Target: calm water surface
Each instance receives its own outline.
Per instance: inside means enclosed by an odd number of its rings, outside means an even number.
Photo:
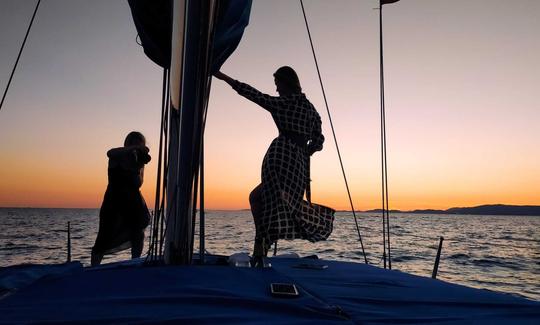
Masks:
[[[469,286],[505,292],[540,300],[540,217],[447,215],[392,214],[391,219],[392,268],[423,276],[431,276],[440,235],[445,237],[438,275],[439,279]],[[66,224],[70,220],[74,259],[89,265],[89,253],[94,242],[98,227],[98,209],[22,209],[0,208],[0,266],[24,263],[60,263],[66,260]],[[229,255],[236,252],[250,251],[254,234],[250,211],[213,211],[207,213],[206,247],[210,253]],[[351,213],[337,213],[334,232],[326,242],[312,243],[301,241],[279,241],[279,253],[296,252],[302,256],[316,254],[322,258],[363,262],[362,254]],[[381,266],[382,246],[382,223],[380,217],[372,214],[359,214],[360,228],[369,262]],[[129,252],[125,251],[106,258],[104,263],[130,258]]]

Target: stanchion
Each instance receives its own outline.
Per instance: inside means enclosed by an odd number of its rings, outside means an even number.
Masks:
[[[71,244],[70,227],[70,223],[68,220],[67,227],[67,261],[68,263],[71,262]]]
[[[435,279],[436,279],[437,274],[439,265],[440,258],[442,247],[443,241],[444,239],[441,235],[439,245],[436,258],[435,263],[432,274],[432,278]]]

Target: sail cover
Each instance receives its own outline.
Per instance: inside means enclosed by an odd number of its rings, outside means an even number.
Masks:
[[[218,15],[213,44],[212,63],[212,72],[217,72],[221,67],[230,55],[234,52],[241,40],[243,33],[249,22],[252,0],[232,0],[228,1],[219,1]]]
[[[169,68],[171,57],[172,0],[157,0],[153,1],[143,0],[128,0],[137,32],[145,54],[155,63],[164,68]],[[252,0],[219,0],[216,25],[213,44],[212,61],[212,72],[218,71],[221,66],[234,51],[237,47],[242,37],[244,30],[248,26]]]

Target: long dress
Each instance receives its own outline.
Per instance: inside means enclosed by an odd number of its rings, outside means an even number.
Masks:
[[[321,132],[321,118],[313,106],[303,93],[276,97],[265,94],[246,84],[236,81],[232,86],[240,95],[254,102],[271,113],[273,119],[279,131],[279,136],[274,139],[268,149],[263,160],[261,177],[262,191],[262,211],[259,220],[255,219],[257,237],[263,239],[267,249],[277,239],[304,239],[314,242],[327,239],[333,230],[334,210],[324,206],[308,202],[303,199],[309,180],[309,161],[311,153],[321,150],[324,141],[324,137]]]
[[[109,161],[108,176],[109,182],[104,197],[99,216],[99,231],[92,251],[97,254],[110,254],[141,244],[144,239],[144,230],[148,225],[150,218],[149,212],[143,197],[139,189],[142,184],[141,170],[150,160],[150,156],[146,153],[139,150],[125,150],[125,148],[115,148],[108,151]]]

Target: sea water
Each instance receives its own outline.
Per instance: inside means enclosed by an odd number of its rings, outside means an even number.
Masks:
[[[437,278],[445,281],[517,295],[540,301],[540,217],[522,216],[483,216],[461,215],[411,214],[394,213],[390,216],[392,269],[423,276],[431,276],[439,242],[440,235],[444,237],[441,259]],[[0,208],[0,267],[24,263],[64,263],[67,257],[67,221],[71,223],[72,258],[88,266],[90,250],[94,243],[98,228],[98,209],[62,209]],[[333,233],[327,241],[316,243],[301,241],[279,241],[278,254],[295,252],[302,256],[317,254],[321,258],[348,261],[365,262],[354,220],[350,212],[337,212]],[[254,225],[249,211],[211,211],[206,213],[206,250],[213,254],[229,255],[239,252],[251,252],[254,233]],[[359,213],[357,217],[365,250],[369,263],[382,267],[382,216],[371,213]],[[105,258],[104,263],[130,258],[130,251],[124,251]]]

